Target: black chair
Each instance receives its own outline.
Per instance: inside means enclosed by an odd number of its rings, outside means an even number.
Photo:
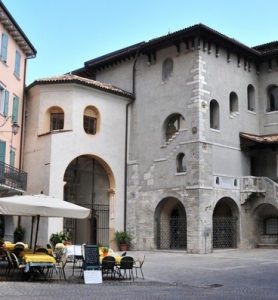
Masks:
[[[134,261],[133,257],[127,256],[123,256],[120,262],[120,266],[119,268],[121,276],[123,279],[127,278],[127,270],[129,273],[129,279],[132,279],[134,281],[133,269]],[[123,270],[123,276],[121,272],[121,271]]]
[[[109,273],[111,274],[111,278],[115,278],[115,267],[116,261],[115,263],[115,258],[111,256],[107,256],[102,259],[102,266],[101,264],[102,271],[102,275],[106,274],[106,277],[108,277]]]
[[[40,248],[37,248],[35,252],[38,253],[36,252],[42,253],[49,254],[48,249],[43,247],[38,247]]]

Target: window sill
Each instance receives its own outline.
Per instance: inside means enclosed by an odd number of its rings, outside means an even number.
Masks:
[[[61,129],[63,130],[54,130],[50,131],[40,134],[38,134],[38,137],[44,136],[52,134],[55,134],[67,132],[71,132],[73,130],[67,130]]]
[[[275,111],[268,111],[264,113],[267,115],[269,115],[278,113],[278,110],[273,110]]]
[[[7,61],[5,61],[1,59],[0,60],[4,66],[8,67]]]
[[[251,114],[256,115],[256,111],[255,110],[251,111],[253,110],[247,110],[247,112]]]
[[[14,73],[15,78],[19,81],[21,80],[19,75],[18,75]]]
[[[220,129],[218,129],[210,128],[210,130],[217,133],[221,133]]]
[[[187,171],[183,172],[176,172],[175,175],[178,176],[182,176],[187,174]]]

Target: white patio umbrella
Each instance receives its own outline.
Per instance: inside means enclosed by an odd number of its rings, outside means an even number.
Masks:
[[[56,198],[42,194],[38,195],[20,195],[0,198],[0,214],[4,215],[23,216],[28,216],[37,217],[37,226],[35,238],[34,251],[36,246],[39,226],[40,217],[62,217],[82,219],[90,217],[91,210],[75,204]],[[32,220],[31,243],[32,243],[33,222]]]

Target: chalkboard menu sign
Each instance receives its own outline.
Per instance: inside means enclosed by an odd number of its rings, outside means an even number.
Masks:
[[[84,269],[87,270],[96,270],[100,268],[99,257],[99,247],[96,245],[85,245],[84,254],[85,254]]]

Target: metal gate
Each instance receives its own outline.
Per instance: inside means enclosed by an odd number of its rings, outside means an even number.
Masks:
[[[109,244],[109,205],[98,204],[94,204],[93,207],[92,211],[92,215],[90,227],[91,232],[90,233],[90,239],[89,243],[103,245],[108,246]],[[77,220],[76,219],[68,218],[64,218],[64,231],[68,233],[74,242],[75,240],[76,242],[76,224]]]
[[[99,204],[95,204],[93,205],[92,216],[93,223],[92,230],[92,239],[95,244],[103,245],[108,246],[109,244],[109,205]]]
[[[213,248],[236,248],[237,246],[237,217],[213,217]]]
[[[157,245],[158,249],[186,249],[187,245],[187,227],[186,218],[182,217],[173,217],[169,218],[159,218],[157,221]]]

